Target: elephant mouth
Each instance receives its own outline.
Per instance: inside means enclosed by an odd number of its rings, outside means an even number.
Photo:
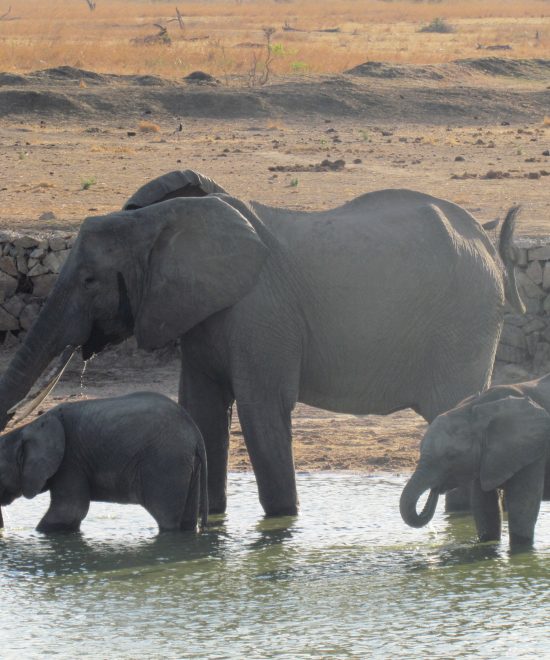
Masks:
[[[104,322],[100,325],[97,321],[93,321],[91,332],[89,338],[82,346],[82,356],[84,360],[87,360],[95,354],[100,352],[109,345],[115,345],[120,343],[132,335],[134,328],[134,317],[132,311],[126,282],[121,272],[117,273],[117,282],[119,294],[119,306],[116,318]]]
[[[92,326],[92,330],[88,339],[82,346],[82,357],[85,361],[89,359],[94,355],[100,352],[110,345],[115,345],[120,343],[131,336],[132,332],[126,328],[123,324],[114,323],[112,327],[108,329],[104,329],[98,324],[95,321]]]

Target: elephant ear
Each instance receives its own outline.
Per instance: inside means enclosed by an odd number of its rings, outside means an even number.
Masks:
[[[136,216],[143,217],[146,224],[156,223],[158,231],[150,253],[144,291],[136,314],[134,332],[139,346],[150,349],[159,347],[177,338],[212,314],[234,304],[253,288],[269,252],[252,226],[241,213],[217,197],[172,200],[148,209],[136,211]]]
[[[63,459],[65,448],[65,436],[63,426],[57,416],[52,414],[47,414],[27,426],[21,431],[23,455],[22,468],[22,493],[27,498],[32,498],[42,491],[48,479],[54,475]]]
[[[146,207],[160,202],[179,197],[200,197],[216,193],[227,193],[224,189],[211,179],[193,170],[175,171],[163,175],[151,181],[140,188],[133,194],[123,206],[123,210],[131,210]]]
[[[489,491],[497,488],[524,467],[542,458],[545,454],[547,445],[550,441],[550,415],[540,406],[527,396],[508,396],[498,400],[476,405],[472,409],[474,431],[486,439],[481,445],[480,470],[480,479],[482,490]]]

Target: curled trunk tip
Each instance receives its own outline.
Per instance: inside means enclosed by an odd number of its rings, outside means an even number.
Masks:
[[[438,500],[439,494],[437,490],[428,486],[416,472],[406,485],[402,493],[400,500],[400,512],[404,522],[410,526],[418,528],[424,526],[430,522],[435,512]],[[430,490],[429,496],[421,512],[417,513],[417,508],[418,501],[422,495],[426,490]]]

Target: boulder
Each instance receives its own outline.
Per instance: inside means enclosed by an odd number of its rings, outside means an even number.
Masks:
[[[522,364],[528,359],[528,355],[526,350],[507,345],[502,343],[498,345],[496,356],[497,359],[507,363]]]
[[[7,274],[0,270],[0,302],[2,302],[13,295],[17,289],[18,283],[17,279]]]
[[[37,247],[39,242],[38,239],[32,237],[27,235],[21,237],[15,238],[12,242],[15,247],[20,249],[24,249],[33,248]]]
[[[24,330],[28,330],[33,324],[40,312],[40,305],[37,303],[31,303],[24,308],[21,314],[19,319],[21,326]]]
[[[512,325],[505,325],[501,334],[500,343],[503,344],[525,350],[527,348],[526,341],[523,329],[517,327]]]
[[[530,279],[536,284],[541,284],[543,280],[543,270],[539,261],[535,260],[530,262],[525,272]]]
[[[22,310],[25,306],[25,302],[20,295],[15,295],[10,298],[4,302],[3,307],[7,312],[16,318],[19,318]]]
[[[2,307],[0,305],[0,331],[19,330],[19,321],[11,314]]]
[[[59,237],[53,237],[49,239],[49,245],[51,250],[55,252],[56,251],[63,250],[67,248],[65,239]]]
[[[46,273],[32,278],[33,288],[33,294],[35,297],[44,298],[49,294],[54,285],[57,278],[57,275]]]
[[[538,260],[550,260],[550,245],[546,245],[533,248],[528,249],[528,257],[529,261]]]
[[[13,257],[5,255],[0,257],[0,270],[14,277],[18,277],[19,274],[17,268],[15,259]]]

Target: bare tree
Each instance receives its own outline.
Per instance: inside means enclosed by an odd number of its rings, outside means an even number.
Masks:
[[[181,30],[184,30],[184,24],[182,16],[178,8],[176,6],[176,13],[179,26]]]
[[[86,2],[90,10],[91,11],[95,10],[96,6],[96,2],[93,0],[86,0]]]

